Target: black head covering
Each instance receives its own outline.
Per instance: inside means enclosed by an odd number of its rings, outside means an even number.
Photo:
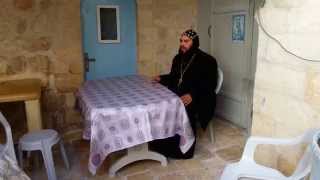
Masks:
[[[192,40],[192,45],[190,49],[185,53],[181,53],[183,52],[179,49],[179,54],[182,55],[183,59],[187,59],[186,60],[190,59],[190,58],[194,53],[198,51],[199,45],[199,37],[197,33],[197,32],[192,29],[189,29],[187,30],[180,35],[182,36],[186,36]]]
[[[190,29],[186,30],[186,31],[182,33],[182,37],[184,35],[188,37],[192,40],[193,44],[191,48],[193,49],[197,49],[198,48],[200,44],[199,41],[199,37],[197,33],[197,32],[192,29]]]

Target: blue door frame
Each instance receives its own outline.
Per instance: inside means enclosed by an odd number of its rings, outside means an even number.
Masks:
[[[137,60],[136,19],[136,0],[81,0],[81,14],[82,28],[83,48],[83,52],[88,54],[88,58],[95,61],[88,62],[89,66],[88,70],[85,75],[85,80],[99,79],[107,77],[119,76],[136,74],[137,64]],[[119,6],[120,26],[120,43],[98,43],[97,20],[97,14],[96,9],[97,5],[114,5]]]

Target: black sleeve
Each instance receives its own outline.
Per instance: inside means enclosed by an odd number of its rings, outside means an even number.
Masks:
[[[210,96],[215,95],[214,93],[217,83],[217,64],[215,59],[209,56],[205,56],[202,63],[201,64],[200,69],[201,67],[200,73],[197,78],[197,81],[195,86],[191,87],[191,92],[190,92],[193,99],[197,101],[202,101],[208,99]]]
[[[200,122],[203,129],[205,129],[207,126],[211,118],[213,117],[215,109],[216,103],[216,98],[215,89],[217,85],[217,78],[218,72],[217,67],[217,63],[215,59],[211,57],[209,60],[208,64],[206,67],[202,77],[201,83],[199,84],[200,88],[201,94],[199,97],[199,110],[198,108]]]
[[[178,62],[177,55],[173,60],[172,67],[171,65],[171,70],[169,74],[161,75],[160,78],[160,83],[165,86],[170,87],[171,87],[178,83],[175,81],[177,81],[178,71],[178,64],[177,60]]]

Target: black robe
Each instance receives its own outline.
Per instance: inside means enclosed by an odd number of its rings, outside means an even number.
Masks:
[[[191,125],[196,137],[196,122],[200,122],[202,128],[205,129],[214,114],[216,99],[215,89],[217,84],[217,64],[216,59],[197,48],[196,49],[192,49],[185,54],[179,53],[174,57],[170,73],[166,75],[160,75],[161,79],[160,83],[167,87],[179,96],[190,94],[192,98],[192,102],[186,108]],[[161,153],[168,157],[187,159],[193,157],[195,142],[188,152],[184,154],[180,151],[179,146],[180,137],[177,134],[176,136],[161,140],[157,140],[151,143],[152,149]],[[179,79],[182,71],[184,71],[182,83],[178,86]]]

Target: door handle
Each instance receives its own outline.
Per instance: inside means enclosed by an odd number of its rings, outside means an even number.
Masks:
[[[87,54],[85,51],[84,56],[84,61],[85,71],[88,72],[89,72],[90,62],[94,62],[97,60],[94,58],[89,58],[88,52]]]
[[[211,33],[212,25],[209,25],[207,32],[208,30],[208,35],[210,39],[211,37]]]

